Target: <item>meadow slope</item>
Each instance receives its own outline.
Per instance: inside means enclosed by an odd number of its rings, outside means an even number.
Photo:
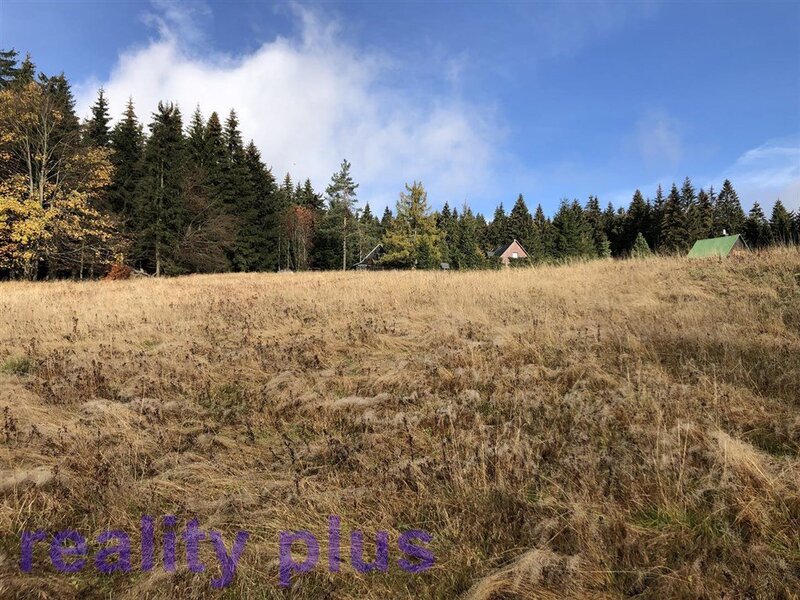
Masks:
[[[787,249],[724,260],[599,261],[571,266],[470,273],[425,272],[245,274],[104,282],[0,283],[0,598],[471,598],[476,600],[538,598],[797,598],[800,578],[800,250]],[[251,532],[233,583],[220,593],[208,583],[218,570],[210,544],[200,543],[207,573],[189,573],[179,544],[177,573],[138,571],[138,521],[144,514],[198,518],[201,528],[220,530],[229,546],[239,529]],[[89,564],[77,574],[60,574],[49,563],[47,544],[36,544],[30,573],[19,571],[22,530],[72,529],[91,537],[108,528],[132,532],[133,572],[103,576]],[[329,515],[341,515],[343,530],[389,531],[392,552],[388,573],[358,574],[346,564],[337,575],[326,570],[325,542]],[[283,589],[278,585],[278,534],[283,529],[309,529],[322,541],[320,566]],[[410,527],[431,532],[436,565],[413,576],[397,568],[397,535]]]

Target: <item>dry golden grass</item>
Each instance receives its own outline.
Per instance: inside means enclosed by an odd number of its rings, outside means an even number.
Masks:
[[[174,279],[79,283],[0,283],[0,536],[0,598],[472,598],[793,598],[800,582],[800,251],[787,249],[722,261],[659,259],[473,273],[329,273],[196,276]],[[223,532],[228,545],[239,528],[252,532],[232,585],[221,593],[208,585],[211,573],[189,573],[179,545],[178,573],[139,573],[136,548],[130,575],[101,576],[91,565],[72,577],[55,572],[42,544],[30,573],[19,572],[20,532],[74,528],[91,538],[104,529],[123,529],[137,536],[139,516],[169,513]],[[391,534],[414,527],[432,532],[437,564],[413,577],[392,564],[387,574],[327,573],[324,551],[328,514],[341,515],[344,528]],[[288,591],[278,587],[278,531],[305,528],[317,533],[323,547],[319,568],[296,579]]]

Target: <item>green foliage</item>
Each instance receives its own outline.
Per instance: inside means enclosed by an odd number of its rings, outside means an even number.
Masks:
[[[381,261],[384,265],[395,268],[416,268],[425,269],[438,268],[441,261],[441,247],[442,233],[436,228],[436,217],[431,214],[427,199],[427,195],[421,183],[415,182],[410,186],[406,183],[406,192],[401,194],[396,207],[396,216],[391,228],[384,237],[384,245],[386,252]]]
[[[108,102],[104,95],[104,89],[100,88],[96,102],[91,109],[92,117],[87,124],[86,136],[89,143],[99,147],[108,147],[110,140],[110,133],[109,124],[110,120],[108,108]]]
[[[553,226],[555,230],[555,253],[560,258],[571,258],[578,257],[583,258],[596,256],[596,252],[591,228],[585,216],[580,203],[576,200],[570,203],[563,199],[558,211],[553,220]]]
[[[682,253],[688,250],[689,246],[689,233],[687,227],[687,218],[681,196],[675,184],[673,184],[669,195],[664,205],[661,220],[660,243],[659,249],[664,252],[668,253],[673,252]]]
[[[644,236],[639,232],[636,237],[633,246],[631,250],[631,256],[634,258],[646,258],[652,255],[651,250]]]
[[[0,372],[15,375],[25,375],[33,371],[35,363],[32,359],[26,356],[12,356],[5,360],[0,367]]]
[[[714,238],[723,235],[723,230],[729,235],[741,233],[745,219],[745,215],[743,211],[737,194],[730,181],[726,179],[723,184],[714,206]]]
[[[180,272],[175,260],[175,245],[179,231],[184,222],[184,142],[180,110],[173,104],[160,102],[150,127],[150,136],[147,140],[143,155],[143,174],[138,187],[134,229],[137,239],[138,257],[142,264],[153,270],[156,274]]]

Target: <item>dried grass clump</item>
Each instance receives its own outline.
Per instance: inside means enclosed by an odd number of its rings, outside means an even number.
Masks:
[[[781,249],[757,255],[696,262],[673,258],[473,273],[403,272],[214,275],[104,282],[2,283],[0,296],[0,598],[217,598],[208,581],[219,573],[191,574],[179,550],[179,570],[102,577],[91,567],[69,578],[54,571],[43,548],[30,575],[18,571],[20,531],[76,529],[88,537],[110,528],[134,533],[134,566],[140,516],[170,514],[222,531],[228,544],[239,528],[252,533],[227,598],[470,598],[476,600],[544,598],[795,598],[800,584],[800,251]],[[386,575],[360,575],[348,566],[331,575],[324,566],[295,580],[289,593],[278,587],[278,532],[306,528],[325,541],[328,514],[341,515],[343,530],[389,531],[392,549],[401,531],[415,527],[431,532],[437,565],[414,577],[393,566]]]

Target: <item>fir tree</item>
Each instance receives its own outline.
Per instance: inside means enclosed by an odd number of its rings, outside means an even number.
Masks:
[[[103,88],[101,86],[95,104],[91,107],[92,116],[87,125],[86,134],[89,144],[99,147],[105,147],[109,145],[110,139],[108,100],[105,97]]]
[[[297,193],[296,202],[300,205],[318,212],[324,210],[324,202],[322,197],[320,194],[316,193],[309,178],[307,178]]]

